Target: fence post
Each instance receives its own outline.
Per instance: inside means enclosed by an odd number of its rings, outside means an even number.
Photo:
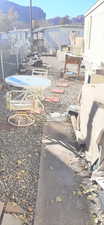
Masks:
[[[5,77],[4,68],[3,55],[3,51],[1,49],[1,57],[0,55],[1,59],[1,64],[2,76],[3,81]]]

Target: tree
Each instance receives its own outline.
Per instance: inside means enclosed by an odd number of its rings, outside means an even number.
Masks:
[[[13,11],[13,9],[10,9],[8,12],[8,14],[6,14],[1,11],[0,12],[0,32],[7,32],[15,27],[17,20],[18,16],[17,12]]]
[[[37,20],[32,20],[32,28],[35,29],[39,27],[40,27],[39,21]]]
[[[66,16],[61,18],[60,20],[60,24],[64,25],[65,24],[70,24],[71,22],[71,20],[67,14]]]
[[[35,29],[41,27],[49,26],[50,25],[48,21],[46,20],[32,20],[32,28]]]
[[[18,13],[16,11],[15,12],[13,8],[10,8],[7,15],[9,23],[10,23],[10,27],[12,30],[15,26],[19,17]]]

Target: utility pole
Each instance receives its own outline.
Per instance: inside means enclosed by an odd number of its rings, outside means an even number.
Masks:
[[[32,52],[33,44],[33,38],[32,25],[32,0],[30,0],[30,37],[31,41],[30,39],[31,45],[31,50]]]

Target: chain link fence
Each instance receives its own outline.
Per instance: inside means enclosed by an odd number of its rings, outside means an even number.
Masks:
[[[12,75],[17,73],[19,69],[19,67],[22,63],[30,50],[30,44],[29,39],[26,35],[26,32],[22,32],[24,31],[16,33],[19,34],[18,36],[9,34],[7,39],[0,39],[0,80],[4,80],[6,76]],[[23,35],[24,33],[24,37]]]

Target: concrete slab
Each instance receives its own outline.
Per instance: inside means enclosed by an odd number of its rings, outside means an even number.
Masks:
[[[2,202],[0,202],[0,217],[2,212],[4,204],[3,202]]]
[[[3,220],[2,225],[23,225],[23,223],[18,217],[18,216],[7,214],[5,214]]]
[[[61,145],[61,143],[54,142],[54,133],[51,129],[52,122],[50,126],[50,140],[48,140],[49,129],[45,128],[44,133],[44,137],[48,137],[43,139],[43,143],[44,141],[41,159],[40,170],[40,175],[39,188],[37,204],[36,212],[36,216],[34,225],[91,225],[90,220],[89,214],[88,203],[84,196],[74,196],[73,191],[79,190],[80,185],[82,181],[82,176],[76,175],[75,171],[79,167],[80,169],[80,164],[78,158],[76,158],[74,154],[66,148]],[[56,137],[59,136],[60,130],[58,127],[56,122]],[[55,122],[54,125],[55,127]],[[48,129],[48,134],[47,132]],[[62,134],[62,129],[61,132]]]

